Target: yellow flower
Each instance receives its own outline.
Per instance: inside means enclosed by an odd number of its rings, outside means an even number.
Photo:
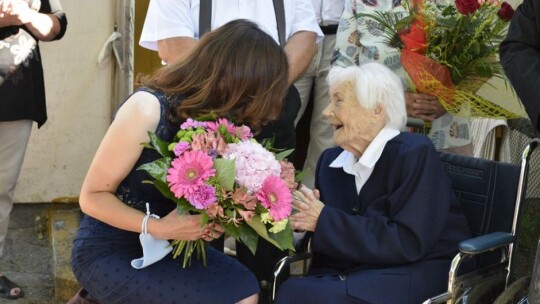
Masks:
[[[285,230],[288,221],[289,220],[285,218],[277,222],[274,222],[272,223],[273,227],[268,230],[273,233],[278,233],[284,230]]]

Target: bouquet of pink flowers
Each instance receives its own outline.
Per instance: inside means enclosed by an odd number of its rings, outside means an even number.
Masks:
[[[246,245],[254,254],[260,236],[282,250],[289,249],[294,250],[292,232],[288,219],[292,209],[292,193],[297,187],[294,166],[284,158],[293,150],[274,153],[268,141],[263,145],[254,140],[251,130],[246,126],[237,126],[225,119],[217,119],[213,114],[195,120],[190,118],[185,121],[171,143],[164,141],[149,131],[150,142],[147,146],[159,152],[163,157],[138,168],[147,172],[155,179],[151,182],[166,197],[176,202],[179,213],[202,214],[203,225],[210,222],[221,225],[227,234]],[[202,257],[206,266],[205,249],[205,242],[201,239],[195,241],[177,240],[172,241],[174,258],[184,253],[183,268],[190,264],[192,254],[197,251],[197,258]]]

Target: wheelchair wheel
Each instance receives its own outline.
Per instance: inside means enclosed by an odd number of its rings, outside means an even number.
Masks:
[[[531,279],[530,275],[526,277],[523,277],[515,281],[502,292],[493,304],[510,304],[525,303],[529,302],[526,300],[529,289]]]

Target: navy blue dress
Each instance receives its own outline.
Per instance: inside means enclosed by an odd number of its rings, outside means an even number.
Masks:
[[[210,246],[206,247],[207,263],[206,269],[194,256],[190,267],[182,268],[182,257],[173,260],[171,253],[160,261],[140,270],[132,268],[131,261],[142,256],[142,252],[138,233],[130,232],[113,227],[85,214],[73,244],[72,257],[72,268],[77,279],[88,292],[102,303],[201,303],[234,303],[259,292],[257,280],[251,272],[237,261]],[[118,187],[116,194],[119,199],[134,208],[145,212],[147,202],[149,203],[151,212],[163,217],[175,208],[175,203],[166,199],[151,185],[141,182],[150,178],[145,172],[135,170],[139,165],[150,162],[160,157],[155,150],[145,148],[133,169]],[[169,103],[165,95],[159,92],[147,91],[159,98],[162,114],[156,132],[159,137],[167,141],[171,140],[178,130],[178,126],[174,126],[165,120]]]

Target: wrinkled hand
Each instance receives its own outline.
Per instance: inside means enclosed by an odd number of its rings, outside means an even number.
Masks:
[[[160,239],[183,240],[188,240],[192,241],[202,239],[206,241],[210,241],[222,235],[223,229],[221,226],[210,223],[202,225],[202,215],[186,215],[188,214],[179,215],[177,210],[175,208],[167,215],[159,220],[157,219],[150,218],[148,224],[149,232],[155,237]]]
[[[439,103],[438,99],[434,96],[425,94],[417,93],[405,92],[406,103],[407,111],[408,116],[422,119],[422,120],[430,122],[441,116],[446,113],[446,109]]]
[[[315,231],[319,216],[325,205],[319,200],[320,196],[318,190],[312,190],[305,186],[302,186],[299,191],[295,191],[293,194],[293,206],[297,211],[297,213],[293,214],[290,218],[291,225],[294,230]]]

